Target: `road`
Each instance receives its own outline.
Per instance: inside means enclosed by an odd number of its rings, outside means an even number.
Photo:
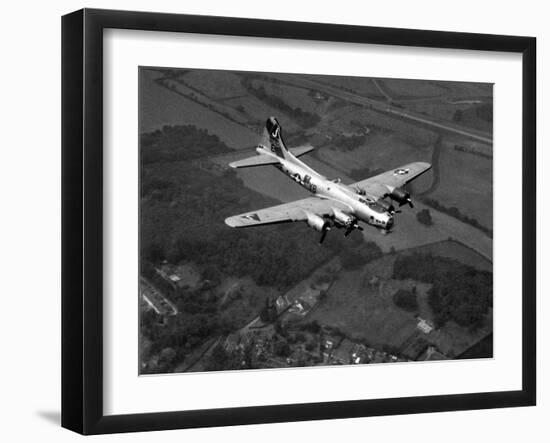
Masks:
[[[369,107],[376,110],[418,122],[440,129],[467,137],[484,143],[493,144],[492,137],[488,134],[470,130],[459,126],[447,123],[443,123],[432,120],[418,114],[410,112],[389,104],[370,99],[352,92],[345,91],[336,87],[307,78],[298,78],[300,84],[309,84],[310,87],[321,90],[333,96],[347,101],[353,103]]]
[[[380,85],[376,79],[372,79],[372,81],[373,83],[380,92],[386,99],[389,102],[387,103],[391,103],[393,101],[392,99]]]

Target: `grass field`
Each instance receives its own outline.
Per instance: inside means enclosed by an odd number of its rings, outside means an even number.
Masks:
[[[416,330],[417,321],[415,315],[396,307],[392,301],[393,291],[408,285],[405,281],[402,285],[398,282],[386,283],[385,279],[389,277],[388,272],[392,268],[394,257],[388,256],[366,266],[363,271],[341,272],[338,279],[333,283],[326,298],[306,320],[310,321],[315,320],[324,325],[337,328],[352,339],[364,341],[373,346],[380,347],[387,345],[397,348],[401,346]],[[382,285],[369,285],[368,280],[375,275],[383,279]],[[427,288],[420,288],[416,289],[420,292]]]
[[[183,77],[183,79],[215,100],[226,100],[238,96],[247,95],[247,91],[242,86],[240,82],[240,74],[231,72],[212,70],[192,70]]]
[[[409,110],[439,119],[445,120],[452,122],[456,111],[468,109],[471,105],[458,104],[454,105],[442,100],[425,100],[421,101],[407,102],[405,106],[407,110]]]
[[[448,93],[448,89],[441,83],[436,84],[428,81],[424,82],[418,82],[413,80],[384,78],[385,79],[377,79],[377,81],[380,85],[393,100],[398,100],[410,98],[421,98],[430,97],[430,98],[443,96]]]
[[[279,97],[294,108],[300,108],[303,110],[310,112],[316,112],[318,107],[317,103],[313,99],[309,94],[309,90],[301,87],[296,87],[266,82],[261,82],[265,88],[267,93]]]
[[[470,153],[454,150],[454,143],[442,143],[439,165],[441,179],[437,189],[429,196],[447,207],[456,206],[461,212],[470,217],[474,217],[484,226],[492,229],[493,215],[493,182],[492,159],[481,157]]]
[[[201,105],[196,103],[157,84],[154,80],[158,77],[158,73],[143,69],[140,74],[140,133],[149,132],[160,128],[165,125],[194,125],[215,134],[231,148],[239,149],[248,146],[252,147],[258,141],[258,135],[252,130],[231,121]]]
[[[388,170],[413,161],[429,161],[431,157],[431,146],[427,145],[419,148],[412,146],[394,135],[386,136],[373,134],[366,137],[366,141],[362,146],[350,151],[341,151],[337,146],[333,147],[320,149],[317,154],[322,161],[333,165],[345,173],[349,173],[355,169],[367,167],[372,170]]]
[[[355,92],[370,98],[383,100],[384,97],[379,90],[371,80],[366,80],[360,77],[323,76],[304,76],[307,78],[332,86]],[[293,81],[300,82],[301,78],[295,75]]]
[[[464,98],[484,96],[492,96],[492,84],[485,84],[465,82],[455,82],[451,81],[447,82],[426,81],[420,82],[415,80],[405,79],[391,79],[387,78],[378,80],[393,99],[402,100],[432,97],[442,97]]]
[[[488,260],[470,248],[456,241],[442,241],[418,247],[410,251],[403,251],[403,254],[415,252],[420,253],[428,253],[437,256],[445,257],[454,259],[464,264],[474,267],[478,269],[492,272],[493,268],[492,262]]]

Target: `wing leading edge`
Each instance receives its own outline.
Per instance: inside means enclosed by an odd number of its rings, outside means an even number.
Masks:
[[[225,219],[225,223],[231,227],[239,228],[280,223],[300,221],[307,220],[308,214],[314,214],[320,216],[329,216],[333,215],[334,209],[349,210],[348,206],[337,201],[315,197],[309,197],[304,199],[237,215]]]

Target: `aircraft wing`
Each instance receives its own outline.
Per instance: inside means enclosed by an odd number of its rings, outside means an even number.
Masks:
[[[256,155],[251,157],[250,157],[230,163],[229,162],[229,166],[233,168],[243,168],[264,165],[276,164],[280,161],[274,157],[266,155]]]
[[[410,182],[427,171],[431,168],[431,164],[424,162],[414,162],[367,179],[348,185],[353,188],[358,188],[375,197],[379,198],[383,197],[393,188],[403,186]]]
[[[302,221],[307,219],[307,213],[314,214],[321,216],[328,216],[333,215],[334,209],[349,211],[349,207],[341,202],[317,197],[309,197],[304,199],[241,214],[227,218],[224,222],[229,226],[238,228],[272,224],[289,222]]]
[[[299,157],[314,150],[314,147],[310,145],[304,145],[296,147],[293,148],[289,148],[289,150],[295,157]]]

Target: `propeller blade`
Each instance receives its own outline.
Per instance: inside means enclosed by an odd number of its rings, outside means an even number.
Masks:
[[[363,227],[362,227],[356,223],[351,225],[345,230],[344,236],[348,237],[347,236],[355,229],[359,229],[357,230],[362,231],[364,230]]]
[[[410,207],[410,208],[414,208],[414,206],[411,199],[409,198],[407,201]]]
[[[319,244],[322,244],[325,238],[328,231],[330,231],[330,227],[327,227],[322,230],[322,232],[321,237],[319,241]]]

